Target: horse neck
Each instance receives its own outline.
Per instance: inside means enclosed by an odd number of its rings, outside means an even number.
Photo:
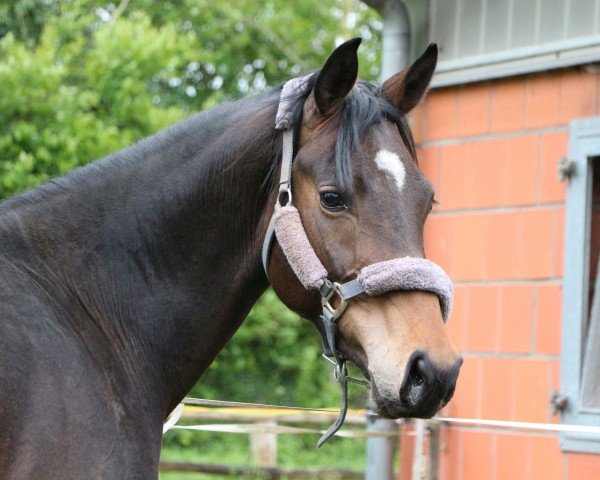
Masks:
[[[239,112],[206,118],[194,133],[194,123],[161,135],[159,149],[151,141],[132,148],[136,161],[127,158],[127,150],[105,165],[91,166],[102,176],[82,173],[83,181],[71,180],[70,195],[59,195],[44,208],[26,230],[34,237],[41,223],[47,226],[42,236],[55,246],[53,255],[44,261],[47,267],[83,309],[76,328],[100,327],[110,346],[86,345],[87,348],[110,348],[119,362],[135,401],[151,402],[163,414],[175,405],[192,386],[235,332],[267,284],[260,262],[260,249],[270,211],[265,188],[261,188],[270,171],[277,137],[271,133],[275,108],[244,107]]]

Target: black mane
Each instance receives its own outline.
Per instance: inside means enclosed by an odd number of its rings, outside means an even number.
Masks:
[[[120,177],[129,169],[137,169],[136,163],[147,156],[176,152],[180,155],[192,156],[217,137],[227,128],[248,118],[255,117],[258,111],[270,105],[276,107],[279,97],[274,91],[262,95],[220,104],[206,111],[195,114],[176,124],[138,141],[133,144],[90,163],[77,168],[60,177],[50,179],[30,189],[0,201],[0,215],[13,209],[39,203],[57,195],[83,189],[90,185],[98,184],[116,172]],[[257,138],[249,140],[250,148],[266,139],[257,132]],[[277,133],[270,129],[267,136],[273,136]]]
[[[193,150],[219,133],[220,128],[251,118],[264,108],[272,108],[275,113],[283,85],[279,85],[267,93],[252,97],[222,104],[207,111],[202,112],[119,151],[90,164],[78,168],[59,178],[51,179],[31,189],[0,202],[0,214],[21,206],[34,204],[77,188],[96,183],[117,167],[128,166],[135,169],[135,162],[150,152],[156,153],[174,148],[178,149]],[[352,190],[354,182],[351,154],[359,148],[361,136],[370,128],[385,119],[394,123],[411,155],[416,159],[414,143],[407,121],[392,104],[382,97],[378,96],[376,86],[360,80],[345,99],[335,149],[332,153],[335,163],[336,180],[341,188]],[[248,148],[253,148],[271,139],[273,147],[269,153],[272,157],[271,170],[260,189],[271,186],[281,158],[281,133],[270,126],[261,134],[257,129],[255,138],[249,140]],[[308,80],[305,88],[292,101],[292,124],[297,132],[294,138],[298,139],[304,105],[318,76],[318,70]],[[273,112],[273,126],[276,117]]]

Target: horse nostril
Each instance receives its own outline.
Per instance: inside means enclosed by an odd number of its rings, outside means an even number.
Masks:
[[[459,357],[454,366],[448,369],[441,369],[431,361],[426,352],[418,351],[413,353],[408,362],[405,377],[400,388],[400,399],[406,408],[410,408],[415,416],[431,416],[442,406],[446,404],[453,395],[458,374],[462,361]]]
[[[423,358],[419,358],[414,364],[414,370],[412,373],[412,381],[413,385],[417,386],[421,386],[426,380],[424,373],[426,366],[425,360]]]
[[[415,352],[409,361],[407,367],[407,371],[400,390],[400,399],[408,406],[414,406],[418,404],[426,393],[428,383],[430,382],[430,370],[428,358],[419,352]]]
[[[446,403],[450,401],[454,394],[456,385],[455,384],[451,386],[446,393],[443,399],[443,402]]]

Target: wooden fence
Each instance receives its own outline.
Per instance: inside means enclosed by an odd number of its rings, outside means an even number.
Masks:
[[[179,429],[183,428],[206,431],[216,431],[226,433],[241,433],[249,435],[249,446],[252,459],[252,466],[236,466],[166,461],[160,463],[160,471],[193,472],[240,477],[258,476],[269,479],[289,478],[334,479],[363,479],[366,472],[344,469],[284,469],[277,466],[277,439],[279,434],[292,434],[321,433],[320,426],[332,423],[337,417],[338,411],[307,411],[242,407],[238,408],[210,408],[185,405],[179,424],[172,428]],[[342,430],[340,436],[359,438],[380,437],[395,438],[399,435],[397,428],[392,432],[368,432],[366,428],[365,410],[350,410],[344,425],[358,427]],[[195,425],[187,425],[192,421]]]

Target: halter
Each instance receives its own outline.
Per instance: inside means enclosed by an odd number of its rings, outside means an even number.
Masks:
[[[299,280],[306,289],[318,291],[321,295],[322,313],[320,317],[324,327],[323,346],[323,357],[334,365],[334,377],[341,389],[341,406],[338,418],[320,438],[316,446],[321,446],[342,427],[346,415],[348,404],[347,383],[353,382],[370,388],[370,382],[348,376],[345,356],[336,348],[335,335],[335,325],[347,307],[349,300],[363,294],[374,296],[397,290],[416,290],[433,292],[439,297],[443,320],[447,321],[452,302],[453,290],[451,281],[441,267],[424,258],[405,257],[372,264],[363,268],[357,278],[342,284],[330,281],[328,273],[314,251],[303,227],[299,212],[292,204],[291,174],[294,156],[294,130],[291,124],[291,110],[292,102],[298,91],[305,89],[310,76],[289,80],[283,87],[276,118],[275,128],[283,131],[282,158],[278,193],[274,211],[268,226],[262,249],[262,263],[268,278],[268,262],[271,249],[275,236],[289,264]]]

